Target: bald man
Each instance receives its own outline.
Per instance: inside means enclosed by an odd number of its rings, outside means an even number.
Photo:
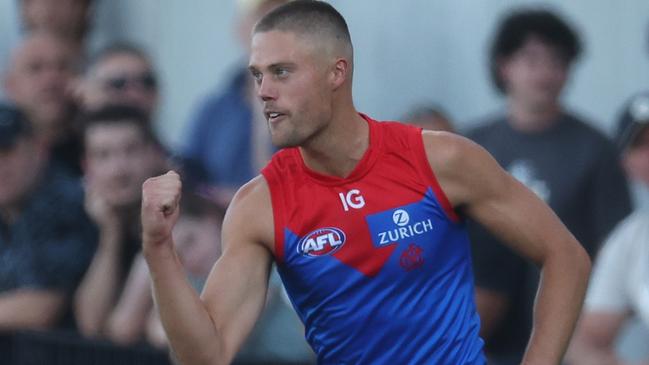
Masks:
[[[79,163],[80,157],[79,153],[80,147],[77,137],[72,130],[73,104],[71,92],[71,84],[74,73],[75,60],[74,53],[66,41],[49,33],[35,32],[25,37],[12,54],[9,67],[4,76],[4,85],[8,98],[23,110],[34,127],[36,136],[46,143],[50,147],[53,159],[76,174],[80,173]]]
[[[215,265],[200,298],[187,283],[173,247],[171,231],[177,219],[181,182],[173,171],[144,183],[142,213],[144,253],[150,269],[160,314],[172,347],[182,364],[218,364],[230,362],[263,308],[271,261],[275,261],[292,302],[305,325],[306,337],[323,364],[485,364],[474,301],[469,244],[463,222],[464,214],[486,225],[517,251],[541,267],[543,277],[536,309],[536,327],[525,359],[531,364],[559,364],[580,310],[590,266],[589,257],[549,208],[527,189],[504,172],[485,151],[464,138],[444,132],[428,132],[398,123],[378,122],[356,111],[352,96],[353,49],[345,20],[333,7],[322,1],[297,0],[271,11],[255,27],[249,66],[274,144],[282,148],[260,174],[237,192],[225,218],[222,239],[222,256]]]

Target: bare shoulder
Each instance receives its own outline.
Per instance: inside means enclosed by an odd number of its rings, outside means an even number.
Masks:
[[[270,191],[266,180],[262,175],[258,175],[242,186],[236,193],[232,201],[231,206],[237,206],[244,207],[251,204],[257,206],[266,202],[270,204]]]
[[[422,135],[427,158],[442,188],[454,206],[460,206],[475,199],[475,195],[481,192],[490,186],[496,186],[500,183],[505,183],[508,177],[495,160],[487,151],[476,143],[465,137],[453,133],[425,131]]]
[[[224,219],[223,230],[224,239],[223,244],[225,250],[227,244],[231,241],[239,241],[259,243],[266,247],[272,252],[274,247],[274,235],[273,214],[269,187],[264,177],[259,175],[244,185],[238,190],[228,208]],[[237,237],[237,240],[229,239],[232,237]]]
[[[474,142],[467,138],[454,133],[439,131],[424,131],[422,134],[425,149],[429,160],[433,165],[436,171],[442,169],[447,168],[454,169],[457,164],[463,164],[468,163],[476,159],[487,153],[483,148]]]

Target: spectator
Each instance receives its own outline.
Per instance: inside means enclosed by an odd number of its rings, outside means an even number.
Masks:
[[[260,105],[255,100],[253,84],[248,72],[246,61],[237,67],[233,78],[224,90],[211,95],[199,105],[194,117],[190,123],[184,147],[180,152],[185,165],[184,170],[188,179],[193,182],[201,182],[213,187],[213,195],[224,205],[228,204],[237,188],[257,174],[268,161],[273,151],[266,125]],[[286,0],[239,0],[239,16],[237,24],[237,32],[241,46],[249,53],[252,28],[258,19],[273,8],[286,2]]]
[[[23,113],[13,107],[1,104],[0,109],[0,294],[0,331],[20,329],[43,329],[58,326],[68,307],[69,299],[90,261],[95,237],[83,208],[83,193],[79,183],[46,163],[46,153],[43,145],[35,136],[32,129]]]
[[[643,149],[645,139],[641,139],[646,135],[644,128],[649,120],[649,92],[644,92],[633,97],[630,102],[626,105],[625,110],[619,121],[617,131],[617,143],[621,150],[623,159],[623,166],[631,184],[631,189],[634,204],[636,208],[649,208],[649,202],[649,161],[647,160],[646,149]]]
[[[179,257],[186,271],[188,279],[199,293],[200,292],[212,266],[220,254],[220,228],[224,213],[218,205],[204,198],[192,193],[187,193],[181,202],[182,213],[174,232],[176,247]],[[148,269],[142,256],[138,255],[131,270],[123,293],[108,322],[108,335],[114,342],[124,344],[133,344],[145,336],[153,346],[167,348],[166,337],[153,307]]]
[[[76,93],[83,108],[87,110],[94,110],[110,104],[126,104],[138,107],[153,117],[157,107],[158,97],[158,85],[156,73],[150,60],[144,51],[134,45],[119,43],[115,43],[99,51],[89,64],[85,73],[76,89]]]
[[[99,110],[81,116],[85,149],[84,164],[84,173],[86,193],[85,204],[87,212],[95,223],[99,233],[98,247],[91,264],[75,297],[75,313],[80,331],[87,336],[96,336],[103,333],[106,321],[122,290],[123,284],[135,256],[140,248],[139,208],[142,183],[149,177],[158,172],[159,150],[147,116],[137,108],[126,106],[107,106]]]
[[[51,34],[64,40],[68,45],[74,58],[80,60],[85,59],[86,43],[96,43],[100,40],[97,34],[90,32],[93,20],[92,15],[95,1],[91,0],[17,0],[15,1],[6,1],[13,4],[5,6],[12,15],[4,17],[13,19],[2,19],[9,24],[3,31],[8,31],[6,42],[0,43],[0,72],[5,73],[9,51],[21,42],[21,37],[27,37],[34,33],[42,33]],[[0,99],[5,99],[4,90],[0,90]]]
[[[61,165],[76,175],[80,175],[80,143],[78,135],[72,123],[74,110],[71,95],[69,91],[74,73],[74,58],[69,44],[62,39],[48,33],[34,33],[27,36],[19,46],[14,50],[9,68],[6,75],[4,85],[8,97],[26,113],[28,119],[33,126],[36,137],[42,139],[49,148],[53,162]]]
[[[219,205],[194,193],[184,194],[181,204],[181,214],[173,233],[177,251],[185,269],[189,281],[196,290],[200,292],[215,261],[220,255],[220,228],[224,213]],[[299,332],[304,332],[296,314],[285,305],[279,276],[275,273],[271,280],[266,313],[257,324],[250,337],[241,350],[237,360],[242,362],[305,363],[313,362],[314,356],[312,352],[306,345],[296,341]],[[127,345],[137,343],[144,336],[149,343],[156,347],[167,348],[168,343],[157,312],[153,308],[153,304],[149,274],[144,258],[139,254],[131,270],[123,293],[108,322],[108,337],[115,342]]]
[[[624,364],[616,352],[615,346],[625,321],[634,316],[638,317],[645,329],[649,328],[649,249],[649,205],[639,204],[635,212],[618,225],[607,241],[597,259],[586,298],[583,312],[567,357],[571,365],[602,364]],[[627,106],[618,126],[618,143],[622,150],[623,162],[627,174],[634,182],[638,190],[649,191],[649,94],[645,93],[633,98]],[[644,348],[633,351],[647,353],[643,343]],[[649,364],[649,356],[645,357],[643,364]]]
[[[581,46],[577,35],[565,21],[549,10],[539,9],[522,9],[509,14],[500,24],[491,47],[490,62],[492,78],[496,88],[506,96],[507,109],[505,113],[489,119],[485,125],[472,131],[469,136],[488,150],[504,168],[533,191],[550,206],[587,250],[592,257],[611,229],[630,212],[630,204],[626,182],[613,144],[593,128],[566,110],[561,103],[560,95],[569,76],[571,67],[580,54]],[[525,350],[532,326],[532,309],[539,277],[538,270],[503,246],[490,234],[475,224],[470,224],[470,234],[472,238],[476,287],[476,304],[481,317],[481,334],[485,340],[485,349],[491,364],[519,364]]]
[[[83,49],[83,45],[90,27],[91,16],[91,12],[93,4],[93,0],[20,0],[19,3],[23,27],[29,32],[37,31],[54,34],[68,41],[77,55],[81,55]]]
[[[421,105],[408,112],[404,118],[401,119],[408,123],[415,125],[427,130],[435,130],[440,131],[455,132],[455,129],[447,113],[440,107],[436,105]]]

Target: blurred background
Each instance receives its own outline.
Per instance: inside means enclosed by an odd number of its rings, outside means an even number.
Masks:
[[[647,27],[649,22],[649,2],[638,0],[618,1],[598,0],[591,1],[559,0],[541,2],[517,0],[410,0],[406,2],[382,0],[329,1],[347,18],[355,48],[355,96],[358,109],[379,119],[397,119],[413,104],[433,100],[445,107],[462,130],[472,126],[476,118],[499,107],[502,101],[489,83],[486,54],[489,39],[500,16],[513,7],[524,5],[546,5],[558,11],[577,28],[584,42],[585,52],[576,65],[565,95],[567,106],[595,123],[596,127],[607,133],[611,132],[614,118],[626,97],[646,86],[649,76]],[[93,41],[98,47],[112,40],[131,40],[147,49],[161,76],[162,96],[158,118],[162,135],[166,142],[176,145],[182,137],[183,126],[200,99],[226,80],[243,53],[233,36],[236,18],[236,2],[229,0],[195,0],[190,3],[173,0],[99,0],[96,5]],[[0,46],[4,49],[17,40],[19,28],[15,0],[0,0]]]

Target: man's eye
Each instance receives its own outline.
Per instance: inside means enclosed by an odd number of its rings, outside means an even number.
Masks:
[[[275,73],[276,75],[282,77],[288,75],[288,73],[289,73],[287,69],[280,68],[275,71]]]
[[[251,71],[251,74],[255,81],[257,82],[261,82],[262,78],[262,74],[259,72],[255,71]]]

